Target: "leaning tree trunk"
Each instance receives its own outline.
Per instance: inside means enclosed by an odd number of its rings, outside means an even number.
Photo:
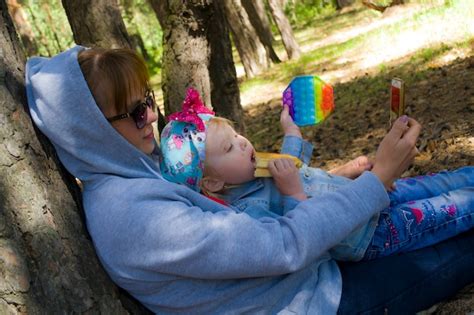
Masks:
[[[98,0],[94,1],[84,0],[61,0],[66,12],[74,37],[75,43],[89,47],[118,48],[126,48],[135,49],[126,29],[117,2],[113,0]],[[165,120],[163,115],[158,109],[158,119],[157,128],[161,131],[165,124]]]
[[[267,56],[265,48],[250,21],[247,13],[243,7],[240,0],[223,0],[222,2],[224,6],[227,20],[233,36],[233,40],[236,47],[245,70],[246,76],[249,78],[253,77],[270,66],[269,59]]]
[[[88,46],[97,46],[107,48],[132,48],[131,42],[128,36],[117,2],[113,0],[98,0],[94,1],[84,0],[61,0],[65,10],[74,35],[74,39],[77,44]]]
[[[30,56],[37,54],[38,48],[36,44],[35,37],[33,33],[32,28],[23,9],[22,5],[15,0],[9,0],[7,1],[9,12],[12,17],[18,33],[26,53]]]
[[[281,62],[278,56],[274,50],[273,45],[274,40],[270,25],[268,18],[266,14],[263,0],[241,0],[242,4],[246,11],[249,17],[249,19],[256,31],[260,40],[266,49],[267,55],[274,63],[279,63]]]
[[[267,0],[274,20],[281,35],[282,40],[289,59],[296,59],[301,55],[301,51],[293,33],[292,28],[287,18],[284,13],[280,4],[278,0]]]
[[[0,155],[0,314],[27,314],[100,313],[125,314],[126,312],[119,300],[118,292],[101,267],[95,254],[77,206],[64,181],[66,173],[58,169],[51,145],[40,135],[41,142],[37,138],[29,116],[25,111],[26,103],[23,74],[25,60],[4,1],[0,1],[0,134],[1,141]]]
[[[166,16],[168,15],[167,8],[167,0],[149,0],[149,2],[154,11],[157,18],[162,29],[165,22]]]
[[[245,133],[245,127],[243,119],[243,112],[240,101],[240,95],[236,72],[232,54],[232,48],[229,36],[229,30],[228,25],[224,17],[224,10],[220,1],[213,1],[214,14],[210,18],[209,24],[214,26],[212,32],[208,33],[207,38],[210,44],[211,51],[209,68],[211,83],[211,98],[214,109],[218,115],[225,117],[234,122],[234,126],[237,131],[241,133]]]
[[[234,65],[232,59],[229,36],[226,30],[224,17],[217,1],[211,0],[194,0],[190,1],[172,0],[165,0],[167,13],[163,27],[163,49],[162,87],[164,96],[165,111],[167,114],[180,110],[186,89],[191,86],[195,87],[200,93],[203,100],[207,106],[215,105],[217,113],[235,122],[237,129],[243,130],[242,113],[237,82]],[[220,111],[225,106],[228,110]]]

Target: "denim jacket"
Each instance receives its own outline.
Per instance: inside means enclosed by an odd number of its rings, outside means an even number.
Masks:
[[[246,213],[251,216],[256,218],[267,217],[275,217],[283,215],[292,210],[299,202],[299,201],[291,197],[281,195],[276,186],[272,178],[258,178],[244,184],[227,188],[219,197],[229,203],[236,211]],[[304,164],[300,170],[300,174],[303,185],[304,191],[308,197],[316,197],[326,193],[333,192],[343,185],[347,184],[351,179],[344,177],[330,174],[321,169],[308,167],[311,158],[313,148],[312,144],[298,137],[292,136],[285,136],[283,142],[281,153],[289,154],[299,158]],[[356,261],[362,259],[376,228],[379,215],[377,214],[372,217],[367,223],[354,230],[349,236],[336,246],[329,251],[333,258],[340,260],[349,260]]]

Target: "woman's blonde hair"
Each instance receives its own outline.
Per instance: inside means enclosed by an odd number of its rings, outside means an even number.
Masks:
[[[127,106],[132,103],[137,95],[144,95],[145,90],[149,88],[149,74],[144,60],[132,50],[128,49],[113,49],[93,48],[81,51],[78,56],[78,61],[86,81],[94,97],[97,104],[103,112],[105,108],[114,108],[117,114],[128,112]]]

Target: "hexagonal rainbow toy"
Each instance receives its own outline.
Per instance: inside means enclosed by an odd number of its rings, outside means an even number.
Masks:
[[[287,88],[283,91],[283,104],[288,104],[290,114],[296,124],[299,126],[315,125],[325,120],[334,110],[334,99],[332,86],[326,83],[317,76],[296,76],[291,82]]]

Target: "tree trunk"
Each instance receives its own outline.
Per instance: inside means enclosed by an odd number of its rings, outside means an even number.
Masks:
[[[1,0],[0,5],[0,123],[0,205],[0,314],[21,314],[100,313],[127,314],[120,301],[118,291],[100,266],[87,233],[76,202],[80,202],[77,194],[75,201],[67,188],[74,188],[72,178],[63,170],[58,168],[57,159],[51,146],[45,137],[38,133],[39,142],[29,116],[25,110],[27,106],[24,84],[24,56],[19,44],[5,1]],[[71,185],[66,187],[65,180]]]
[[[167,13],[163,26],[163,53],[162,86],[164,97],[165,112],[168,114],[180,110],[186,89],[191,86],[196,88],[200,93],[203,100],[207,106],[214,105],[218,114],[236,122],[237,129],[242,130],[243,126],[242,115],[237,81],[231,53],[230,41],[219,1],[207,0],[194,1],[167,0]]]
[[[214,109],[219,116],[225,117],[234,122],[234,126],[237,131],[241,133],[245,133],[245,127],[243,119],[243,112],[240,101],[240,94],[235,67],[232,55],[232,48],[229,36],[229,30],[221,1],[213,1],[214,13],[211,17],[209,24],[213,26],[212,32],[208,32],[207,37],[210,45],[211,51],[209,68],[211,84],[211,98]]]
[[[354,0],[336,0],[336,8],[339,10],[343,9],[343,8],[351,5],[356,1]]]
[[[17,30],[26,53],[29,56],[36,55],[38,50],[34,37],[33,31],[22,6],[15,0],[7,0],[8,8],[10,15],[11,15]]]
[[[149,2],[154,11],[157,18],[163,30],[163,26],[165,22],[166,16],[168,15],[167,8],[167,0],[149,0]]]
[[[256,31],[250,22],[249,18],[244,8],[243,8],[240,0],[223,0],[222,2],[224,6],[227,20],[233,36],[233,40],[238,52],[248,78],[250,78],[254,76],[270,66],[269,59],[267,56],[265,48],[259,38]]]
[[[99,0],[95,1],[81,0],[62,0],[72,30],[74,35],[74,41],[78,44],[90,47],[117,48],[126,48],[135,49],[134,45],[127,32],[117,2],[113,0]],[[165,118],[159,109],[157,109],[158,115],[157,129],[161,131],[165,125]],[[144,51],[144,58],[146,58],[146,51]]]
[[[274,63],[279,63],[281,62],[279,58],[273,48],[273,44],[274,40],[269,21],[267,16],[265,10],[264,4],[262,0],[242,0],[242,4],[244,7],[249,17],[251,23],[255,29],[257,33],[260,40],[266,49],[267,55]]]
[[[74,35],[74,39],[77,44],[88,46],[97,46],[107,48],[132,48],[117,2],[113,0],[98,0],[94,1],[84,0],[61,0],[65,10]]]
[[[293,33],[292,28],[282,9],[278,0],[267,0],[274,20],[281,35],[282,40],[289,59],[296,59],[301,55],[301,51]]]

